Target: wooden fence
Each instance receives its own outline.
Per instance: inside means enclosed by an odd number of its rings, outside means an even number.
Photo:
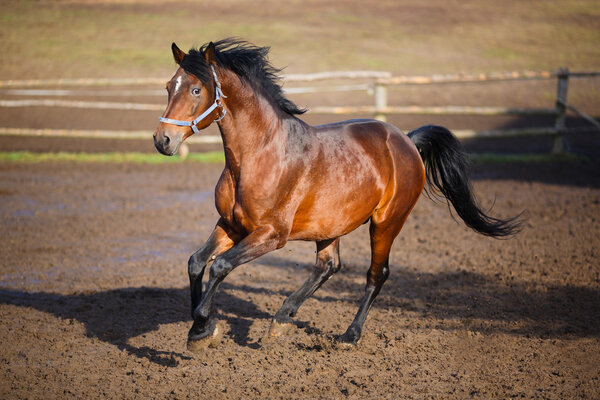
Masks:
[[[460,138],[483,137],[498,137],[544,135],[554,135],[553,153],[560,153],[564,151],[564,135],[570,132],[594,130],[600,130],[600,123],[592,117],[567,102],[569,78],[600,77],[600,71],[588,72],[571,72],[566,68],[561,68],[554,72],[538,71],[514,72],[472,75],[464,74],[424,76],[408,76],[384,77],[376,79],[373,85],[369,89],[374,93],[374,105],[368,106],[326,107],[314,107],[309,110],[314,113],[331,114],[372,114],[376,119],[386,121],[387,115],[398,114],[463,115],[521,115],[525,116],[548,115],[556,117],[554,127],[529,128],[485,131],[465,130],[456,130],[452,131]],[[557,79],[557,92],[554,108],[518,108],[502,107],[440,106],[427,107],[423,106],[388,106],[388,87],[396,85],[430,85],[434,84],[491,82],[523,80],[548,80]],[[566,113],[567,109],[577,114],[593,126],[589,128],[570,129],[565,126]]]
[[[368,91],[373,94],[374,104],[362,106],[317,106],[309,109],[309,113],[322,114],[371,114],[377,119],[385,121],[388,115],[400,114],[467,115],[553,115],[556,121],[553,127],[485,131],[465,130],[454,131],[459,138],[480,137],[498,137],[532,135],[554,135],[553,153],[564,152],[564,135],[575,130],[565,127],[565,119],[567,110],[574,112],[591,124],[590,130],[600,130],[600,123],[596,120],[567,102],[569,78],[596,77],[600,76],[600,72],[571,72],[564,67],[554,72],[534,71],[471,75],[465,74],[422,76],[393,76],[388,72],[365,71],[329,72],[310,74],[287,75],[283,79],[288,82],[312,82],[322,80],[370,80],[368,84],[352,84],[287,88],[286,93],[316,93],[326,91]],[[475,107],[471,106],[392,106],[388,104],[388,88],[392,86],[405,85],[425,85],[455,83],[477,83],[523,80],[548,80],[556,78],[557,84],[555,108]],[[4,94],[38,96],[80,96],[85,93],[96,95],[97,91],[84,92],[65,88],[88,86],[123,86],[163,84],[164,79],[76,79],[0,81],[0,87]],[[165,105],[115,102],[81,101],[54,99],[32,99],[16,100],[0,100],[0,107],[29,107],[34,106],[134,110],[147,110],[162,111]],[[0,134],[14,135],[69,136],[83,137],[134,138],[144,137],[142,132],[39,130],[0,128]],[[127,90],[110,91],[111,95],[133,96],[143,91]],[[202,140],[191,140],[191,142],[215,143],[220,141],[220,137],[211,137],[203,136]],[[144,90],[144,95],[165,95],[163,90]],[[62,89],[30,89],[50,86]]]
[[[566,109],[571,110],[590,123],[594,130],[600,130],[600,123],[582,111],[567,103],[567,98],[569,78],[596,77],[600,76],[600,71],[588,72],[571,72],[566,68],[561,68],[554,72],[540,71],[514,72],[484,75],[442,75],[427,77],[397,77],[386,79],[379,79],[375,84],[375,104],[371,111],[375,114],[375,118],[385,120],[387,114],[458,114],[481,115],[522,115],[526,116],[539,115],[555,115],[555,124],[553,128],[530,128],[479,132],[468,130],[456,133],[460,138],[475,137],[498,137],[536,135],[554,135],[552,153],[564,153],[564,134],[574,130],[565,127]],[[394,85],[423,85],[448,83],[486,82],[520,80],[541,80],[544,79],[557,79],[557,94],[554,108],[517,108],[495,107],[458,107],[454,106],[436,107],[388,107],[387,102],[387,86]]]

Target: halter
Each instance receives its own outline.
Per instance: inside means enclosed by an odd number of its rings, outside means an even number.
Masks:
[[[199,116],[192,121],[186,121],[171,119],[169,118],[159,117],[159,121],[179,126],[191,126],[194,133],[199,133],[199,130],[196,125],[210,114],[218,107],[221,109],[222,113],[221,117],[213,121],[217,122],[222,120],[226,114],[226,111],[221,103],[221,98],[226,98],[221,89],[220,83],[218,79],[213,65],[210,65],[214,79],[215,83],[215,100],[211,106]]]

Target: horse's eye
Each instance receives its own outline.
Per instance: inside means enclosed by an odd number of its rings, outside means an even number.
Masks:
[[[192,95],[197,96],[199,96],[201,91],[200,88],[193,88],[191,91]]]

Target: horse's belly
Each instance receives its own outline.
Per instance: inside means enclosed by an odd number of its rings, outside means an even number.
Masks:
[[[297,210],[290,235],[290,240],[324,240],[342,236],[356,229],[370,218],[381,198],[381,194],[377,190],[367,191],[354,190],[341,197],[339,193],[329,196],[317,196],[305,200]]]

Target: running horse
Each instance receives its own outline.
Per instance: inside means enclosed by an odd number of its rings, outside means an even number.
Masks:
[[[500,219],[487,215],[477,206],[467,175],[467,158],[459,142],[448,129],[437,126],[424,126],[406,135],[393,125],[371,119],[357,119],[315,126],[308,125],[296,116],[305,112],[285,97],[278,80],[278,71],[267,60],[269,48],[256,46],[238,39],[226,39],[190,50],[187,54],[172,43],[173,58],[179,67],[167,85],[168,103],[154,134],[154,145],[161,154],[172,156],[187,138],[216,122],[222,137],[226,164],[215,188],[215,204],[220,217],[206,243],[190,257],[188,264],[193,322],[188,335],[188,349],[194,351],[217,344],[221,329],[213,317],[213,300],[219,285],[234,268],[284,246],[291,240],[316,241],[315,268],[302,286],[288,297],[274,316],[268,335],[274,337],[283,335],[293,326],[292,319],[303,302],[341,268],[339,249],[340,238],[368,221],[371,247],[371,263],[366,275],[366,287],[355,317],[344,334],[336,338],[340,344],[355,345],[360,337],[369,309],[389,274],[389,255],[392,244],[427,183],[432,192],[443,195],[452,205],[465,224],[483,235],[501,237],[515,233],[520,225],[517,218]],[[208,280],[203,291],[202,279],[206,265],[210,265]]]

